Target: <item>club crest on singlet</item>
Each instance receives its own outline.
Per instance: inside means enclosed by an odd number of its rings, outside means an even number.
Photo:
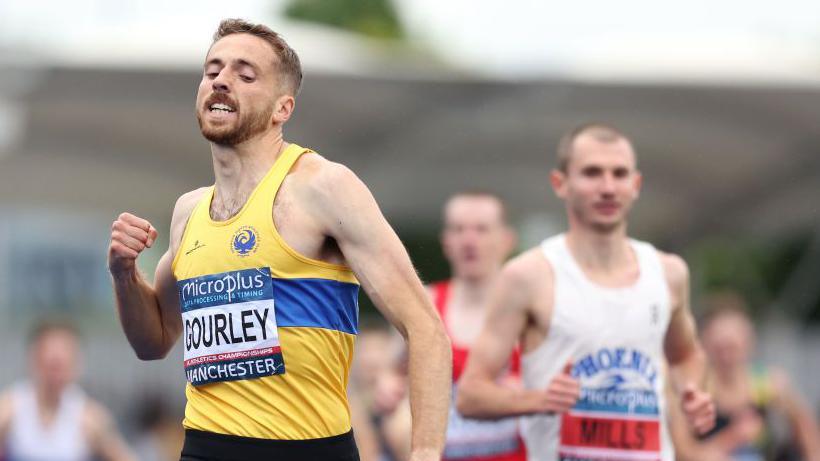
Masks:
[[[241,226],[233,235],[230,244],[231,252],[236,255],[242,257],[248,256],[256,252],[259,246],[259,235],[255,228],[251,226]]]
[[[661,430],[659,397],[656,390],[659,370],[649,356],[636,349],[620,348],[602,348],[577,360],[573,368],[572,375],[581,382],[580,398],[572,409],[562,416],[559,455],[561,461],[601,460],[650,461],[660,460]]]
[[[191,384],[198,385],[220,382],[253,379],[284,373],[285,371],[276,322],[271,273],[269,268],[257,268],[214,274],[178,281],[177,285],[182,313],[184,349],[184,366],[187,379]]]

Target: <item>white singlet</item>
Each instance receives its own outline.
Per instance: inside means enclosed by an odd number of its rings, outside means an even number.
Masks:
[[[64,391],[54,419],[48,426],[44,426],[40,418],[34,388],[30,383],[23,383],[16,386],[13,391],[13,412],[7,447],[8,447],[8,461],[86,461],[91,459],[89,448],[82,430],[81,420],[86,402],[85,394],[77,387],[70,387]]]
[[[582,460],[653,461],[673,461],[674,453],[667,429],[664,396],[664,366],[663,343],[670,317],[670,294],[659,255],[652,245],[634,240],[630,243],[639,264],[640,277],[633,285],[622,288],[607,288],[589,281],[570,252],[562,234],[543,241],[542,250],[554,271],[554,305],[548,333],[542,343],[522,356],[522,381],[527,389],[544,389],[570,359],[573,364],[572,376],[581,381],[581,395],[575,406],[563,415],[533,415],[521,419],[522,432],[530,461],[578,461]]]

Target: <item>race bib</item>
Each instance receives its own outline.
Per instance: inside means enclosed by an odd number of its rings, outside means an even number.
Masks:
[[[655,390],[657,371],[648,357],[635,350],[615,349],[603,349],[578,361],[573,370],[573,375],[581,380],[582,385],[580,398],[574,407],[562,416],[559,451],[559,461],[659,461],[661,457],[661,426],[658,395]]]
[[[271,273],[269,268],[258,268],[214,274],[183,280],[177,282],[183,321],[184,366],[187,379],[193,386],[219,382],[253,379],[284,373],[285,369],[277,330]]]
[[[449,413],[446,440],[443,458],[450,460],[496,456],[516,453],[520,448],[518,418],[513,417],[494,420],[479,420],[466,418],[457,411],[455,404],[457,388],[454,383]]]

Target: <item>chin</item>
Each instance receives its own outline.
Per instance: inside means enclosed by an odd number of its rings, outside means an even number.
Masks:
[[[478,269],[474,270],[467,270],[463,272],[463,278],[473,280],[479,280],[484,278],[487,274],[487,270],[481,270]]]
[[[590,223],[591,227],[596,231],[600,233],[610,233],[615,231],[621,227],[624,221],[598,221]]]
[[[236,131],[232,129],[204,129],[200,131],[204,138],[209,141],[218,144],[232,144],[231,140],[233,140],[236,136]]]

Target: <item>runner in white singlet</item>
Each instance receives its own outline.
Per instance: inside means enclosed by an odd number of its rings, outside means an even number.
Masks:
[[[83,410],[86,403],[86,396],[76,385],[64,390],[54,413],[53,420],[50,424],[45,424],[39,416],[40,412],[34,385],[27,382],[18,384],[11,392],[15,416],[11,425],[7,442],[10,461],[22,460],[83,461],[91,459],[90,447],[82,431]]]
[[[471,417],[496,418],[509,415],[523,415],[522,432],[530,461],[608,460],[613,461],[672,461],[675,456],[666,430],[663,365],[668,360],[669,374],[691,429],[701,434],[714,424],[714,406],[710,396],[702,390],[705,361],[696,336],[688,299],[688,269],[682,259],[627,237],[626,217],[640,190],[641,178],[630,141],[620,132],[606,125],[588,124],[569,132],[558,146],[558,166],[550,175],[555,194],[566,203],[569,231],[549,239],[507,263],[490,297],[488,317],[460,382],[457,405],[460,412]],[[519,338],[522,345],[522,367],[523,391],[496,385],[496,377]]]
[[[9,461],[87,461],[93,459],[100,459],[108,461],[130,461],[134,459],[115,427],[111,418],[103,407],[91,399],[75,384],[79,366],[79,347],[77,334],[72,326],[63,323],[45,322],[38,325],[31,335],[29,352],[31,375],[31,380],[16,384],[0,397],[0,458]]]

